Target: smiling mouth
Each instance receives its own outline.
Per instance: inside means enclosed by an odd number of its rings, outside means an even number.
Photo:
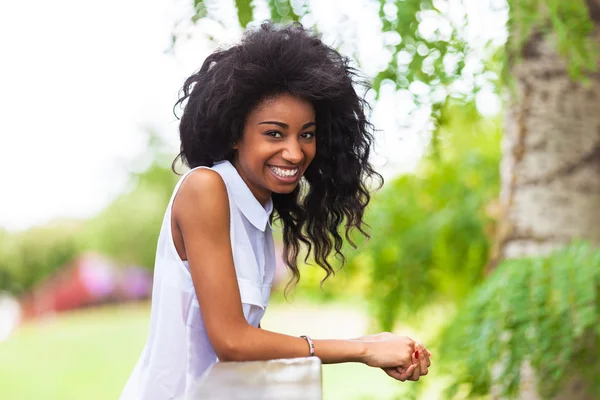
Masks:
[[[278,176],[282,178],[293,178],[297,176],[299,172],[299,168],[288,169],[286,168],[281,168],[273,166],[269,166],[270,169]]]

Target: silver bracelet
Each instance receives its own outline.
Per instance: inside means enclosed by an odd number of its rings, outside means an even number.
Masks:
[[[309,346],[309,356],[311,356],[311,357],[315,355],[315,351],[313,342],[312,342],[311,338],[305,335],[300,336],[300,337],[306,340]]]

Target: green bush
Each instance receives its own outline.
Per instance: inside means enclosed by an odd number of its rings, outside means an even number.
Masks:
[[[468,390],[469,398],[488,394],[492,386],[497,385],[507,396],[516,397],[520,382],[520,367],[527,360],[537,373],[540,393],[547,398],[555,395],[565,379],[577,374],[587,378],[600,399],[600,382],[597,378],[600,370],[600,360],[597,356],[600,349],[600,249],[595,249],[586,244],[574,243],[566,248],[555,252],[546,257],[509,260],[502,263],[481,286],[472,292],[442,334],[440,346],[444,353],[445,367],[454,381],[447,396],[452,399],[458,390]],[[492,366],[497,366],[496,377],[492,375]]]
[[[446,302],[455,303],[463,299],[483,278],[495,222],[488,214],[487,209],[496,200],[499,190],[499,171],[501,126],[499,119],[487,120],[475,118],[461,109],[452,108],[445,113],[448,117],[437,136],[439,151],[423,159],[417,172],[386,183],[385,188],[374,196],[366,217],[372,238],[368,241],[358,239],[358,250],[350,250],[346,274],[354,277],[362,283],[356,287],[362,287],[374,310],[377,321],[382,329],[391,330],[398,319],[417,312],[427,305]]]
[[[0,291],[6,291],[13,294],[18,295],[26,291],[54,273],[58,269],[73,259],[81,250],[76,237],[81,231],[81,224],[77,222],[60,222],[12,234],[0,230]]]

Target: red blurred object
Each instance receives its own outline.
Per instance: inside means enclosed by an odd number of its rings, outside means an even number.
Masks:
[[[84,254],[63,267],[56,274],[37,286],[30,292],[23,296],[20,300],[23,318],[26,319],[68,310],[111,302],[135,300],[146,298],[150,296],[152,283],[152,273],[140,267],[129,267],[125,269],[119,267],[105,258],[96,254]]]

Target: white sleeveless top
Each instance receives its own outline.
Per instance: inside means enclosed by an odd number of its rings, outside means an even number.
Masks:
[[[181,184],[191,170],[180,179],[175,188],[164,217],[159,237],[155,263],[149,337],[140,357],[121,395],[120,400],[163,400],[176,398],[183,395],[206,369],[218,360],[206,332],[187,263],[182,261],[175,248],[171,230],[171,210],[174,198]],[[275,261],[273,241],[269,220],[273,207],[271,199],[264,208],[258,201],[230,162],[224,161],[216,164],[211,169],[219,173],[226,185],[230,204],[230,233],[234,262],[244,315],[249,324],[258,327],[268,302],[275,270]]]

